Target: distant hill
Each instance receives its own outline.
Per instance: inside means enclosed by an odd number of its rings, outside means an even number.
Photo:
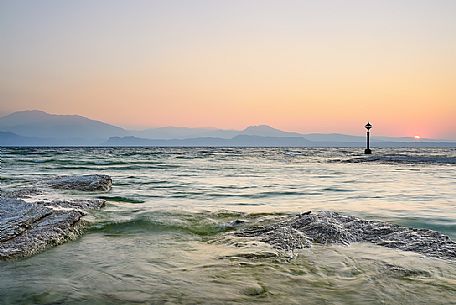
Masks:
[[[287,132],[265,125],[260,125],[256,126],[250,126],[242,130],[228,130],[212,128],[197,128],[175,127],[169,127],[151,128],[140,131],[133,131],[129,133],[133,136],[151,139],[185,139],[201,137],[208,137],[215,138],[230,139],[236,136],[241,135],[259,136],[268,137],[301,137],[304,135],[294,132]]]
[[[302,135],[302,136],[311,141],[320,142],[364,142],[366,138],[363,136],[355,136],[342,134],[334,133],[325,134],[321,133],[308,133],[310,134],[306,134]]]
[[[43,143],[43,139],[30,137],[23,137],[11,132],[6,132],[0,131],[0,146],[14,146],[35,145],[39,145]]]
[[[242,130],[230,130],[211,128],[161,127],[136,131],[125,129],[99,121],[76,115],[56,115],[36,110],[31,111],[19,111],[0,118],[0,146],[98,146],[102,145],[113,146],[247,146],[282,147],[286,146],[303,147],[363,147],[365,143],[365,136],[357,136],[334,133],[312,133],[306,134],[283,131],[267,125],[250,126]],[[446,141],[427,139],[416,140],[411,138],[384,137],[373,135],[371,139],[373,147],[427,147],[431,146],[456,147],[456,141]]]
[[[293,132],[287,132],[271,127],[267,125],[259,125],[255,126],[250,126],[243,130],[240,134],[243,135],[257,136],[268,137],[304,137],[304,135],[299,133]]]
[[[185,139],[161,139],[163,140],[139,138],[131,136],[125,137],[111,137],[103,145],[110,146],[182,146],[193,147],[197,146],[228,147],[303,147],[312,146],[311,142],[302,137],[268,137],[244,135],[239,135],[230,139],[226,139],[209,137],[204,137]]]
[[[14,133],[21,136],[28,137],[53,138],[56,139],[66,139],[71,138],[91,141],[97,139],[100,141],[113,136],[122,136],[129,133],[122,128],[84,117],[76,115],[59,115],[51,114],[41,111],[34,110],[32,111],[24,111],[16,112],[0,118],[0,130]]]
[[[149,128],[144,130],[138,131],[130,131],[130,135],[138,137],[152,139],[184,139],[200,137],[214,137],[228,139],[233,137],[239,134],[241,132],[234,130],[227,130],[212,128],[197,128],[175,127],[161,127],[157,128]]]
[[[0,131],[0,146],[97,146],[101,143],[99,140],[95,140],[76,138],[55,138],[33,137],[29,137],[18,135],[14,133],[10,132],[6,132]]]

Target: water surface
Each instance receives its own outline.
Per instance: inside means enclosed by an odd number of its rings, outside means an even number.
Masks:
[[[327,304],[340,303],[447,304],[456,298],[456,263],[366,244],[356,244],[349,246],[318,246],[300,251],[296,257],[270,256],[272,250],[265,245],[238,247],[224,237],[229,228],[225,224],[231,220],[241,219],[253,222],[260,217],[280,213],[290,214],[310,210],[332,210],[371,219],[377,219],[414,227],[428,228],[442,232],[456,240],[456,149],[375,149],[373,156],[364,156],[356,149],[252,148],[2,148],[0,184],[5,189],[29,187],[56,175],[100,173],[113,176],[113,190],[103,194],[84,194],[72,191],[53,193],[51,197],[98,197],[108,200],[107,207],[90,215],[85,219],[91,223],[87,233],[79,239],[49,250],[31,258],[10,262],[0,262],[0,303],[41,304],[69,303],[80,304],[108,303],[112,304],[139,303],[244,303]]]

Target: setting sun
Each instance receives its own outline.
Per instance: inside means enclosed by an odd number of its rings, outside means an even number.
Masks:
[[[422,138],[418,135],[416,135],[413,137],[417,140],[421,139]]]

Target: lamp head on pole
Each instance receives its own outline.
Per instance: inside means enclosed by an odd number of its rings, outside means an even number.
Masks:
[[[369,131],[372,127],[372,126],[369,121],[365,126],[365,128]]]

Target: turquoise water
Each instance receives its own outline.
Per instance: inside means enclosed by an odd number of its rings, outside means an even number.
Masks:
[[[357,244],[349,246],[319,246],[302,250],[297,257],[272,256],[272,249],[260,244],[238,247],[228,234],[227,222],[236,219],[251,221],[273,214],[286,214],[312,210],[332,210],[371,219],[384,220],[407,226],[428,228],[442,232],[456,240],[456,149],[375,149],[373,156],[365,156],[355,149],[257,148],[5,148],[1,152],[0,186],[5,189],[29,187],[56,175],[100,173],[112,175],[113,190],[103,194],[87,194],[71,191],[47,194],[42,197],[98,197],[108,201],[108,206],[85,217],[90,224],[85,236],[30,258],[11,262],[0,262],[0,303],[37,304],[72,303],[76,304],[175,303],[193,304],[197,303],[220,304],[230,303],[341,304],[365,303],[384,304],[448,304],[456,300],[456,263],[366,244]]]

